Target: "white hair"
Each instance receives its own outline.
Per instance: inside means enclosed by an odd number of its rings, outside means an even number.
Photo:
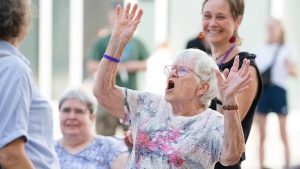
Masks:
[[[216,97],[219,91],[218,90],[217,81],[215,73],[215,69],[218,69],[217,65],[211,56],[210,56],[204,52],[198,49],[185,49],[177,54],[174,60],[174,63],[180,63],[187,64],[194,63],[194,70],[200,77],[200,83],[204,83],[205,82],[209,84],[209,90],[203,95],[199,97],[199,101],[200,103],[205,105],[205,107],[209,107],[210,104],[212,99]]]

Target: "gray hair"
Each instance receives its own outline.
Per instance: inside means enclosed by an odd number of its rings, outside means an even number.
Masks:
[[[203,95],[199,97],[199,101],[200,103],[205,105],[206,109],[210,104],[212,99],[216,97],[219,91],[218,90],[217,81],[215,73],[215,69],[219,69],[218,68],[213,58],[204,52],[198,49],[185,49],[177,54],[175,60],[174,58],[174,63],[179,63],[186,64],[195,63],[194,66],[194,70],[200,77],[200,83],[205,82],[209,83],[209,90]]]
[[[59,102],[59,109],[60,109],[62,105],[65,101],[73,99],[78,100],[86,105],[90,113],[93,114],[95,109],[94,106],[93,100],[91,98],[87,93],[82,90],[78,89],[68,90],[60,99]]]

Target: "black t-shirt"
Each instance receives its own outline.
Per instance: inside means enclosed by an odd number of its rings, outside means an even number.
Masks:
[[[186,48],[186,49],[193,48],[199,49],[209,54],[211,53],[210,49],[206,48],[204,44],[200,39],[196,38],[193,38],[195,39],[190,39],[192,40],[188,41]]]
[[[239,65],[239,69],[241,68],[243,61],[244,58],[248,58],[246,59],[250,60],[250,65],[254,67],[256,69],[257,77],[259,78],[258,81],[259,83],[256,95],[251,105],[249,110],[244,118],[241,123],[242,123],[243,132],[244,134],[244,139],[246,143],[251,129],[251,128],[256,107],[259,98],[262,90],[262,84],[259,71],[257,66],[255,62],[255,59],[256,55],[245,52],[241,52],[237,55],[239,55],[239,59],[240,61]],[[215,168],[216,169],[240,169],[240,165],[243,160],[245,160],[245,154],[244,152],[238,164],[231,166],[222,166],[220,162],[216,163]],[[234,57],[233,59],[229,61],[226,63],[219,65],[219,69],[222,73],[226,68],[231,69],[232,66],[234,61]],[[211,108],[215,110],[216,110],[217,103],[216,99],[213,99],[211,104],[210,107]]]

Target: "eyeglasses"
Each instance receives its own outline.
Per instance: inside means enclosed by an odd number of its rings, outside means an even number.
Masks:
[[[167,65],[164,68],[164,74],[168,75],[172,72],[171,71],[175,70],[177,76],[182,77],[186,76],[189,72],[193,72],[196,76],[200,78],[200,75],[199,75],[191,69],[185,66],[168,65]]]
[[[69,114],[73,111],[76,115],[83,115],[87,113],[89,111],[86,109],[76,108],[64,107],[60,109],[61,113],[68,114]]]

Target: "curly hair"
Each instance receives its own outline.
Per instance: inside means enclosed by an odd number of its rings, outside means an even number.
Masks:
[[[27,31],[31,21],[31,9],[29,0],[1,0],[0,7],[0,39],[4,39],[5,40],[18,37],[23,31]]]

